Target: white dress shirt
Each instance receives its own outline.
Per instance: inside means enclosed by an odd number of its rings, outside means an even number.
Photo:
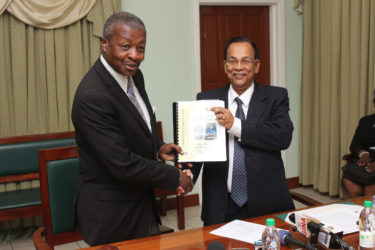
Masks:
[[[233,171],[233,166],[234,144],[234,135],[241,140],[241,133],[242,129],[241,120],[235,117],[235,115],[237,108],[237,103],[234,99],[239,96],[234,90],[231,84],[228,93],[228,108],[232,114],[235,118],[232,127],[228,130],[229,138],[228,147],[229,145],[229,159],[228,178],[227,180],[228,192],[231,192],[232,179]],[[245,119],[246,119],[250,101],[254,91],[254,84],[253,82],[250,88],[249,88],[243,93],[239,97],[242,102],[242,107],[245,115]]]
[[[133,83],[133,87],[136,98],[141,108],[143,113],[146,120],[146,123],[150,131],[152,131],[151,127],[150,118],[147,108],[136,86],[133,81],[132,77],[130,75],[128,79],[128,77],[120,74],[113,69],[108,63],[103,56],[101,54],[100,59],[104,66],[114,78],[120,86],[126,95],[127,94],[128,80],[129,78]]]

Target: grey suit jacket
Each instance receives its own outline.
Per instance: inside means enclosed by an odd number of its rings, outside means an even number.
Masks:
[[[247,187],[248,199],[248,217],[253,217],[270,213],[295,209],[286,183],[284,167],[281,155],[281,150],[288,148],[291,142],[292,137],[293,125],[289,116],[289,101],[286,89],[277,87],[259,85],[258,83],[254,83],[254,92],[250,102],[246,118],[242,123],[241,143],[245,150],[245,159],[248,183]],[[228,193],[227,189],[228,167],[228,161],[224,162],[206,162],[203,169],[202,184],[203,199],[201,219],[208,225],[220,223],[224,222],[227,209],[227,203]],[[224,87],[200,93],[196,96],[198,100],[207,99],[219,99],[225,101],[225,107],[228,108],[228,90],[230,85],[229,84]],[[200,173],[201,164],[195,164],[192,170],[195,181]]]
[[[75,129],[80,158],[79,180],[77,185],[75,202],[77,226],[85,241],[91,245],[101,244],[148,236],[150,223],[152,219],[160,220],[156,209],[154,195],[154,187],[172,190],[177,188],[179,181],[179,171],[174,167],[156,161],[156,152],[162,144],[158,139],[155,118],[145,90],[142,73],[139,69],[133,77],[134,82],[146,104],[151,119],[152,133],[148,128],[142,117],[115,80],[98,59],[80,83],[75,94],[72,111],[72,119]]]

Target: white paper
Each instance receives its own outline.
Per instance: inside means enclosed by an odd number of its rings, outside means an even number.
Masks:
[[[262,234],[266,226],[264,225],[249,222],[240,220],[235,220],[233,221],[228,223],[215,230],[214,230],[209,233],[223,237],[229,238],[246,242],[253,244],[254,244],[254,241],[261,240],[262,236]],[[282,229],[277,229],[280,230]]]
[[[330,205],[322,206],[320,207],[302,210],[293,213],[296,214],[303,214],[309,216],[318,220],[326,226],[333,226],[334,228],[333,232],[338,232],[343,231],[343,235],[360,231],[357,223],[361,210],[362,212],[363,207],[359,205],[345,204],[332,204]],[[287,216],[285,221],[291,224],[294,224],[289,220],[289,216],[291,213],[290,212]]]

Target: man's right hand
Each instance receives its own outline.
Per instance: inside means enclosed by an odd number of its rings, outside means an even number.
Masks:
[[[190,175],[190,171],[185,172],[180,169],[179,170],[180,174],[179,185],[176,191],[177,191],[177,195],[180,196],[181,194],[185,194],[189,192],[193,189],[194,185],[192,180],[191,179]]]

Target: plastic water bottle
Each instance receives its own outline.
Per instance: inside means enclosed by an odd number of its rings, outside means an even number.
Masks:
[[[375,250],[375,213],[373,208],[372,207],[372,202],[370,201],[364,201],[364,207],[360,214],[359,221],[359,250]]]
[[[268,218],[266,221],[266,227],[263,232],[262,236],[262,240],[263,250],[279,250],[280,248],[280,237],[278,232],[276,228],[275,227],[275,220],[272,218]]]

